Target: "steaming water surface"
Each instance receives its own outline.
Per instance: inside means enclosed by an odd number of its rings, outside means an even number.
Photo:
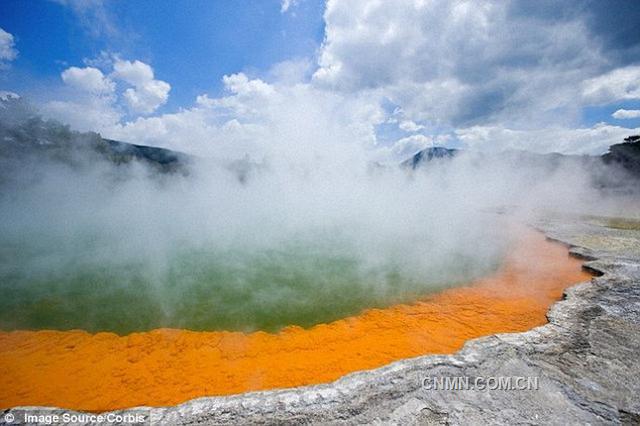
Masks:
[[[567,247],[547,241],[541,234],[523,230],[520,241],[510,249],[505,261],[497,272],[470,285],[444,290],[415,303],[365,311],[361,314],[308,329],[290,327],[277,334],[264,333],[200,332],[164,329],[122,336],[111,333],[92,334],[82,331],[30,331],[0,332],[0,361],[6,374],[0,375],[0,408],[29,405],[65,407],[84,410],[101,411],[136,406],[162,406],[173,405],[195,397],[229,394],[282,387],[291,387],[332,381],[350,372],[375,368],[396,360],[432,353],[454,353],[470,339],[488,334],[523,331],[545,323],[549,305],[562,297],[563,289],[572,284],[589,279],[590,275],[581,270],[581,261],[567,257]]]
[[[10,175],[0,196],[0,216],[0,329],[78,329],[127,333],[164,327],[203,330],[275,331],[289,325],[311,326],[358,313],[365,309],[409,301],[442,288],[463,283],[493,272],[503,259],[508,237],[500,220],[493,214],[481,213],[492,201],[487,194],[496,188],[490,186],[484,191],[440,170],[438,176],[421,175],[411,178],[398,169],[376,174],[350,167],[291,170],[284,166],[241,180],[227,170],[201,167],[187,177],[172,175],[168,177],[149,176],[147,169],[92,162],[90,167],[37,163],[37,176]]]
[[[94,262],[86,259],[104,259],[95,245],[73,241],[77,253],[64,251],[52,241],[3,242],[0,282],[0,323],[4,329],[81,329],[122,333],[164,327],[204,330],[276,330],[288,325],[308,326],[355,314],[368,307],[379,307],[410,300],[443,287],[465,282],[474,277],[488,272],[497,265],[484,264],[460,254],[435,267],[419,270],[402,256],[402,252],[380,247],[371,250],[386,251],[378,261],[371,263],[347,242],[335,238],[315,241],[291,241],[276,249],[221,251],[184,247],[175,249],[161,269],[143,261],[114,264],[108,260]],[[92,249],[95,256],[86,256]]]

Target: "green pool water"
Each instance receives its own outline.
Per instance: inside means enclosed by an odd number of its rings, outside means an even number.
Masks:
[[[208,330],[275,331],[290,324],[306,327],[356,314],[367,308],[388,306],[395,303],[410,301],[447,286],[463,283],[496,267],[494,263],[449,253],[446,261],[430,262],[428,250],[408,261],[403,250],[391,250],[372,247],[358,248],[335,241],[316,242],[302,241],[281,244],[276,247],[211,249],[188,247],[172,248],[166,252],[119,258],[116,251],[105,250],[97,241],[82,242],[75,240],[74,247],[58,246],[51,241],[37,243],[20,241],[4,242],[0,250],[0,329],[84,329],[92,332],[109,331],[123,334],[163,327]]]

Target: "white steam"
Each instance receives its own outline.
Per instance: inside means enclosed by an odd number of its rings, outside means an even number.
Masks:
[[[506,219],[495,211],[508,206],[515,215],[548,209],[591,213],[605,205],[592,189],[592,174],[579,160],[547,165],[547,159],[532,161],[525,154],[499,155],[463,154],[449,160],[436,160],[413,172],[399,166],[385,167],[370,164],[360,143],[342,138],[339,128],[318,129],[312,122],[285,125],[263,160],[228,163],[194,158],[187,174],[160,174],[138,162],[117,166],[95,155],[79,154],[75,162],[61,162],[54,156],[32,156],[17,165],[7,157],[0,198],[1,272],[9,314],[0,319],[2,328],[37,326],[111,329],[124,332],[161,326],[200,328],[276,329],[291,322],[307,325],[358,312],[369,304],[382,305],[419,296],[439,287],[464,282],[493,271],[513,242]],[[91,303],[120,303],[125,311],[101,313],[84,305],[81,318],[72,317],[80,300]],[[110,317],[138,314],[127,302],[142,304],[156,313],[146,320],[118,322]],[[34,302],[38,309],[63,318],[50,323],[29,317]]]

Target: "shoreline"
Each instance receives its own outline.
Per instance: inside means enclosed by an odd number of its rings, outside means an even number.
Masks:
[[[10,371],[0,389],[4,389],[3,407],[22,404],[62,406],[96,412],[140,405],[169,406],[206,395],[238,395],[250,391],[275,389],[331,382],[347,375],[419,356],[456,353],[468,340],[501,332],[525,331],[546,322],[545,315],[550,305],[561,297],[563,289],[587,277],[576,259],[562,259],[568,253],[566,248],[548,241],[540,234],[527,229],[526,244],[519,240],[515,254],[498,273],[463,286],[438,292],[412,304],[396,305],[389,308],[368,310],[359,315],[305,329],[290,327],[277,334],[258,332],[247,335],[235,332],[191,332],[179,330],[160,330],[123,336],[105,333],[39,331],[0,333],[0,340],[5,340],[4,348],[27,343],[24,352],[0,353],[0,366],[4,355],[5,370]],[[574,282],[557,283],[557,270],[545,270],[527,258],[536,252],[547,260],[545,266],[560,258],[577,271]],[[538,272],[540,276],[537,296],[522,281],[519,287],[505,284],[526,280],[526,275]],[[38,356],[39,347],[29,337],[45,337],[45,359]],[[39,377],[48,377],[49,383],[38,383]],[[28,393],[30,389],[39,389],[38,396]],[[527,259],[520,266],[513,259]],[[17,394],[21,385],[28,390]],[[186,376],[196,380],[175,379]],[[55,395],[56,399],[47,399],[47,395]]]
[[[640,346],[640,232],[625,233],[584,222],[539,221],[533,224],[548,236],[570,246],[570,253],[592,257],[587,266],[600,272],[601,276],[566,289],[562,300],[552,305],[547,314],[548,323],[525,332],[492,335],[468,341],[461,350],[452,355],[427,355],[395,362],[378,369],[352,373],[332,383],[290,389],[254,392],[228,397],[204,397],[168,408],[140,408],[112,412],[118,414],[144,412],[150,424],[184,424],[213,423],[220,424],[298,422],[348,423],[453,424],[485,423],[610,424],[637,424],[640,420],[640,384],[630,379],[640,374],[640,365],[634,361]],[[424,377],[438,375],[493,375],[509,373],[535,375],[541,380],[539,392],[470,391],[454,392],[427,392],[420,386]],[[24,406],[2,411],[20,418]],[[60,414],[67,410],[41,407],[43,413]]]

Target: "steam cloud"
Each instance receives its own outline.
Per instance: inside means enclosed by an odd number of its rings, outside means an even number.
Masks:
[[[507,206],[513,215],[528,215],[544,210],[618,214],[627,207],[613,197],[596,199],[592,183],[594,173],[577,160],[548,165],[545,160],[532,161],[524,154],[497,155],[461,154],[452,159],[433,162],[418,170],[369,163],[360,144],[330,136],[324,141],[281,140],[265,158],[229,162],[192,157],[186,173],[162,173],[140,161],[118,165],[87,147],[100,136],[76,133],[58,124],[43,121],[27,109],[2,110],[2,147],[0,183],[0,287],[4,296],[0,305],[0,328],[79,328],[125,332],[163,326],[202,329],[276,330],[287,324],[309,325],[353,314],[369,306],[379,306],[412,299],[440,287],[468,281],[495,270],[514,239],[507,217],[495,213]]]

